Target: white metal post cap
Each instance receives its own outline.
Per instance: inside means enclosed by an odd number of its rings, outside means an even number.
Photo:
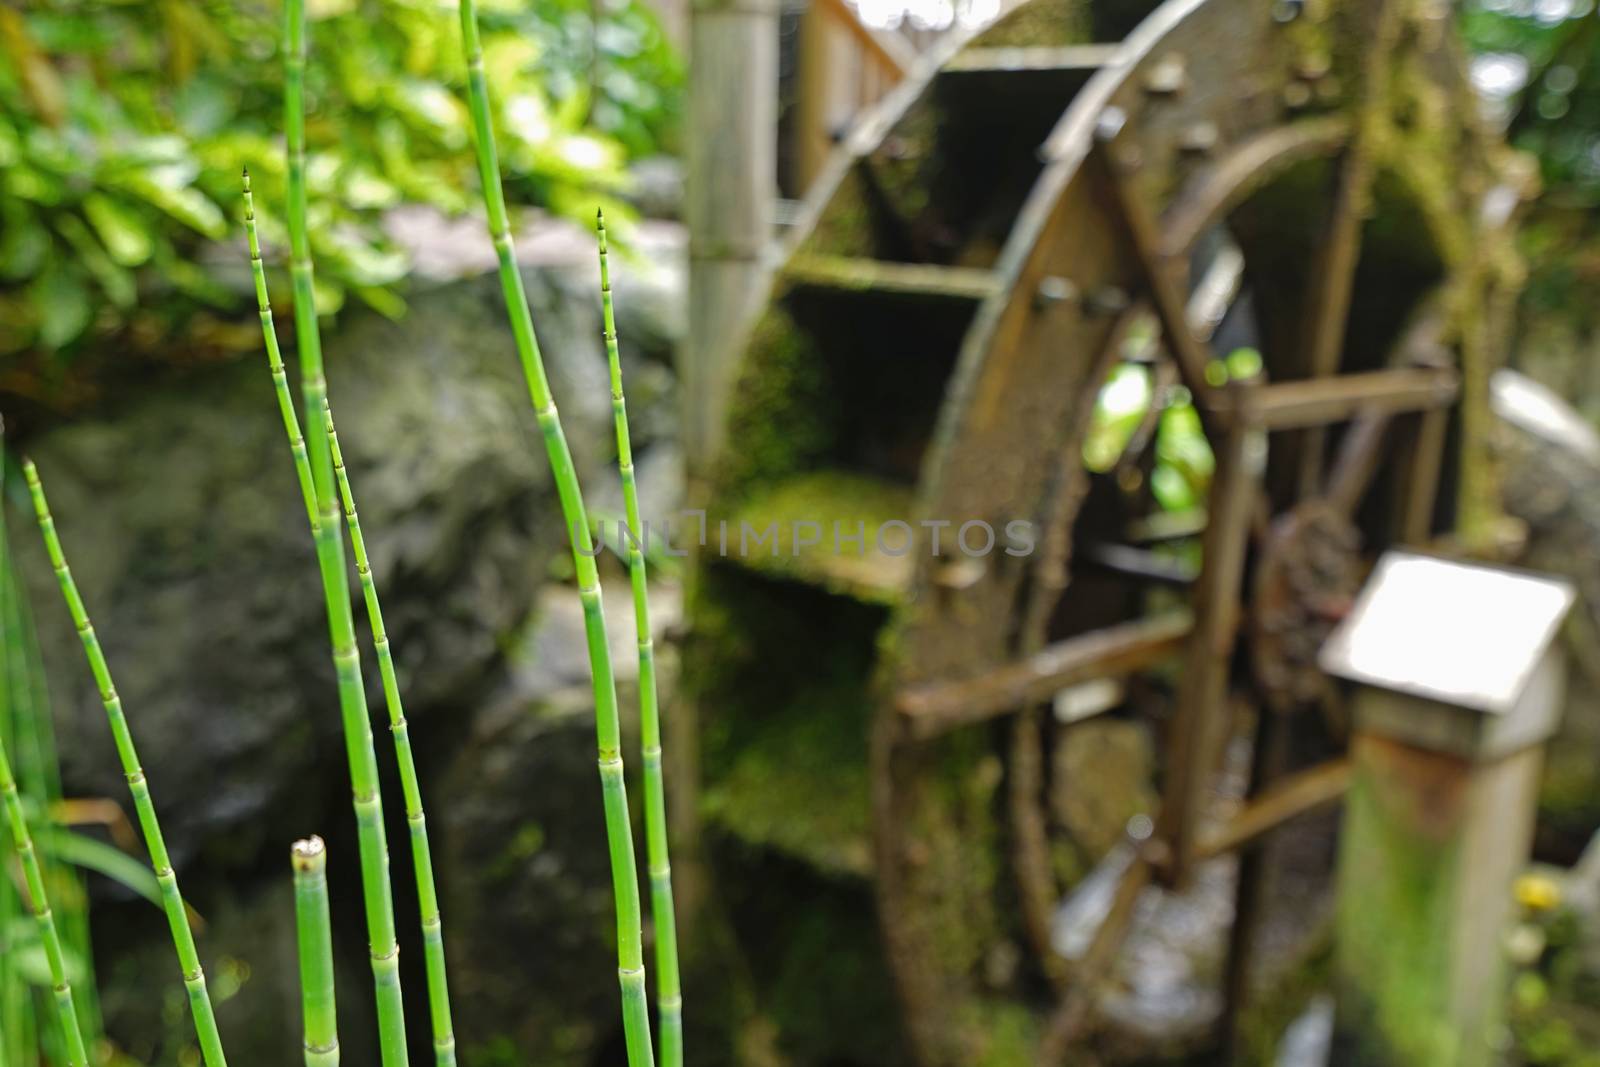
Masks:
[[[1558,578],[1392,550],[1382,557],[1351,611],[1325,642],[1318,661],[1327,673],[1363,684],[1479,712],[1503,714],[1514,710],[1545,658],[1574,599],[1573,586]]]

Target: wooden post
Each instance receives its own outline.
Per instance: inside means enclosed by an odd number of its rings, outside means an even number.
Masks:
[[[1328,672],[1355,680],[1351,778],[1340,850],[1335,975],[1338,1006],[1332,1062],[1344,1067],[1490,1067],[1505,998],[1501,940],[1511,916],[1512,883],[1528,859],[1544,745],[1559,721],[1565,675],[1557,630],[1572,601],[1571,588],[1553,580],[1393,552],[1385,557],[1349,619],[1330,637],[1322,658]]]
[[[683,434],[691,491],[703,481],[721,443],[733,373],[749,322],[766,291],[773,226],[777,116],[778,0],[693,0],[690,35],[686,221],[690,240],[689,329],[679,361],[683,395]]]

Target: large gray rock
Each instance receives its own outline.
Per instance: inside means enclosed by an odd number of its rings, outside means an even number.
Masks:
[[[349,1060],[372,1063],[370,989],[346,764],[316,561],[264,359],[249,358],[131,391],[95,420],[59,427],[26,442],[42,473],[74,572],[116,678],[188,898],[209,921],[200,948],[215,985],[242,986],[217,1009],[233,1055],[245,1062],[291,1061],[299,1044],[285,850],[293,838],[318,831],[328,838]],[[482,1025],[497,981],[574,1049],[601,1040],[616,1017],[609,884],[587,692],[564,684],[557,702],[508,663],[547,576],[570,567],[556,496],[493,276],[473,276],[415,291],[401,322],[351,308],[324,337],[330,389],[396,656],[440,866],[461,1020]],[[611,414],[594,263],[524,270],[546,363],[582,481],[599,496],[615,481]],[[13,540],[38,621],[68,795],[112,797],[132,812],[96,691],[29,516],[12,509]],[[110,1030],[129,1046],[155,1051],[188,1029],[179,1004],[164,1006],[151,981],[182,991],[159,913],[97,881],[96,934]],[[380,766],[385,778],[398,925],[418,1056],[427,1040],[410,857],[369,634],[356,604]],[[644,343],[626,347],[641,466],[674,454],[668,345],[678,329],[658,299],[631,313]],[[493,921],[500,899],[470,889],[487,876],[490,887],[534,883],[516,953]],[[540,650],[542,671],[587,677],[582,642]],[[640,268],[624,268],[628,287],[681,285],[670,259],[651,282]],[[520,859],[531,838],[496,835],[537,823],[549,838]],[[462,1025],[463,1042],[487,1051],[492,1035]],[[574,985],[580,958],[595,986]],[[626,623],[626,590],[612,605]],[[286,312],[279,333],[293,347]],[[568,968],[548,969],[564,950]]]
[[[104,420],[65,427],[32,444],[73,569],[106,651],[179,862],[203,849],[212,861],[254,857],[267,841],[281,843],[284,822],[324,816],[321,783],[342,772],[343,757],[322,596],[299,493],[264,362],[232,364],[135,397]],[[470,709],[506,633],[526,615],[533,582],[564,543],[551,481],[506,330],[497,287],[488,279],[421,293],[403,322],[356,313],[326,341],[330,386],[411,718],[423,736]],[[63,770],[69,792],[123,798],[125,791],[97,694],[36,536],[18,536],[22,564],[35,605],[57,720]],[[552,382],[562,399],[568,435],[586,476],[609,458],[605,375],[595,316],[565,302],[541,315]],[[551,286],[529,278],[534,301],[556,305]]]
[[[457,1024],[466,1061],[531,1063],[561,1067],[621,1061],[615,925],[581,605],[566,585],[550,585],[537,595],[537,620],[514,651],[507,686],[474,718],[470,734],[437,780],[442,888]],[[628,585],[607,583],[605,601],[625,732],[624,749],[636,830],[641,826],[633,621]],[[662,586],[652,596],[652,621],[659,636],[679,616],[674,590]],[[670,656],[662,655],[663,681],[670,683]]]

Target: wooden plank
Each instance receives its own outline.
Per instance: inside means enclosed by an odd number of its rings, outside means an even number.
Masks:
[[[1385,447],[1392,418],[1391,414],[1367,410],[1359,414],[1340,443],[1340,449],[1328,478],[1324,495],[1330,505],[1347,517],[1354,514],[1371,483],[1380,462],[1385,456]]]
[[[1448,406],[1458,397],[1459,375],[1449,368],[1404,368],[1343,375],[1325,379],[1307,379],[1260,386],[1244,405],[1235,406],[1233,410],[1254,427],[1272,431],[1322,426],[1347,420],[1362,412],[1370,415],[1434,409]]]
[[[1123,127],[1117,116],[1111,116],[1097,126],[1095,159],[1099,161],[1125,230],[1139,262],[1154,312],[1161,325],[1164,345],[1172,355],[1183,381],[1195,398],[1197,411],[1209,432],[1218,429],[1209,411],[1216,391],[1208,382],[1205,373],[1213,355],[1189,326],[1186,295],[1179,284],[1179,261],[1162,250],[1158,222],[1132,186],[1130,163],[1120,157],[1117,142]]]
[[[1251,515],[1259,490],[1259,474],[1266,454],[1261,432],[1241,419],[1231,420],[1216,444],[1216,466],[1207,509],[1210,519],[1202,541],[1202,569],[1195,593],[1196,619],[1185,653],[1184,668],[1166,738],[1166,777],[1156,835],[1166,845],[1168,862],[1162,874],[1168,883],[1181,887],[1195,864],[1200,818],[1205,809],[1225,730],[1230,666],[1239,623],[1242,576]],[[1236,409],[1249,403],[1245,395],[1260,390],[1250,379],[1228,385],[1225,395]]]
[[[1048,1022],[1039,1049],[1037,1060],[1041,1067],[1068,1064],[1068,1054],[1092,1022],[1095,1007],[1111,973],[1111,963],[1131,928],[1139,899],[1151,881],[1153,871],[1150,863],[1142,856],[1134,859],[1118,882],[1107,914],[1085,954],[1073,963],[1072,971],[1078,980],[1071,983]]]
[[[1153,551],[1120,544],[1103,543],[1088,546],[1082,557],[1091,565],[1143,582],[1186,588],[1193,584],[1198,574],[1191,564]]]
[[[1229,820],[1204,835],[1196,850],[1196,860],[1202,860],[1241,848],[1289,821],[1340,800],[1349,788],[1351,771],[1348,759],[1338,758],[1289,775],[1268,786]]]
[[[1356,17],[1364,19],[1370,43],[1362,58],[1355,119],[1349,147],[1340,163],[1336,182],[1301,313],[1306,372],[1310,378],[1325,378],[1337,373],[1343,353],[1361,247],[1363,223],[1369,212],[1375,167],[1375,143],[1381,132],[1382,114],[1388,106],[1386,69],[1400,29],[1398,0],[1378,0]],[[1326,438],[1325,428],[1312,426],[1300,441],[1299,494],[1303,500],[1322,486]]]
[[[1031,71],[1095,71],[1108,64],[1117,52],[1118,45],[1097,45],[985,47],[970,48],[957,55],[943,70],[948,74]]]
[[[792,257],[782,271],[784,278],[796,284],[844,290],[905,293],[981,301],[1000,292],[999,278],[994,272],[984,269],[900,263],[864,258],[808,254]]]
[[[1400,482],[1403,494],[1398,533],[1400,544],[1425,545],[1430,540],[1439,484],[1442,474],[1449,419],[1449,409],[1436,408],[1422,413],[1405,447]]]
[[[1066,686],[1094,678],[1126,675],[1159,662],[1177,653],[1189,633],[1192,621],[1186,612],[1177,612],[1091,632],[1049,645],[1025,659],[968,679],[929,683],[902,691],[895,703],[912,738],[928,738],[958,726],[981,721],[1049,697]]]

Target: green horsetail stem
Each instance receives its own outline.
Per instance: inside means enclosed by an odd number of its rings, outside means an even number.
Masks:
[[[677,952],[677,936],[670,870],[660,722],[645,560],[640,541],[629,537],[628,562],[636,626],[647,861],[655,936],[661,1067],[683,1067],[682,997]],[[605,340],[608,359],[618,458],[628,529],[636,533],[644,529],[641,520],[615,324],[603,211],[597,211],[597,230]]]
[[[275,392],[305,504],[309,524],[314,534],[319,524],[316,494],[305,441],[301,432],[279,347],[268,294],[256,223],[249,171],[245,169],[243,173],[243,192],[245,207],[245,221],[251,266],[263,336]]]
[[[316,506],[313,536],[323,585],[356,818],[368,941],[375,983],[381,1060],[384,1067],[405,1067],[408,1063],[404,1014],[387,847],[376,758],[355,636],[346,562],[330,452],[325,434],[312,432],[306,440]],[[304,0],[286,0],[285,117],[288,158],[288,212],[295,322],[306,426],[317,426],[327,399],[315,304],[312,261],[306,215],[304,76],[307,50]]]
[[[68,1067],[87,1067],[88,1059],[85,1043],[79,1025],[72,987],[67,977],[64,953],[46,893],[42,871],[27,825],[20,795],[11,768],[4,742],[0,738],[0,796],[24,877],[23,889],[29,911],[35,918],[48,965]]]
[[[626,789],[619,715],[593,544],[574,464],[548,384],[514,250],[499,171],[474,0],[461,0],[459,10],[464,51],[468,62],[469,106],[489,230],[496,251],[499,274],[512,333],[555,479],[562,511],[572,541],[573,557],[583,608],[594,695],[597,744],[607,836],[617,913],[619,978],[629,1067],[652,1067],[654,1061],[645,988],[640,894]]]
[[[325,845],[320,836],[296,841],[291,848],[291,861],[294,877],[297,939],[306,1067],[338,1067],[340,1060],[337,1029],[331,929],[326,871],[327,857]]]
[[[378,659],[402,785],[418,896],[437,1067],[453,1067],[456,1061],[452,1019],[450,1009],[442,927],[422,799],[389,640],[386,633],[379,598],[331,408],[325,404],[324,425]]]
[[[180,964],[205,1067],[224,1067],[226,1062],[218,1028],[183,900],[158,821],[145,776],[109,668],[64,555],[36,466],[25,458],[22,466],[45,545],[73,622],[79,634],[106,713],[118,755],[134,801],[139,822],[159,885],[163,905]]]

